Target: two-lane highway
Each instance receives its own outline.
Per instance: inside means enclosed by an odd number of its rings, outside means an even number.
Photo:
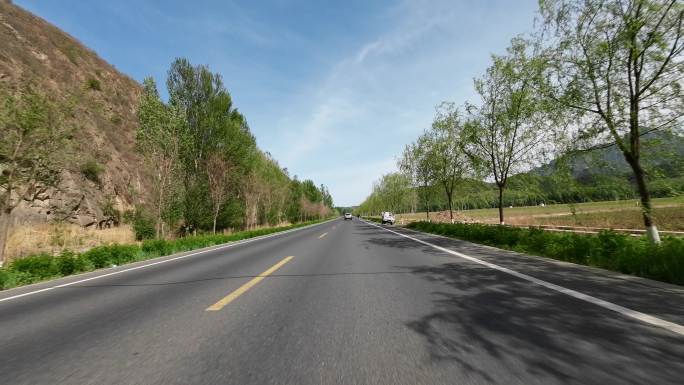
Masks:
[[[516,384],[681,384],[684,378],[684,335],[677,329],[684,324],[684,288],[609,273],[399,229],[354,221],[333,221],[224,248],[166,258],[65,279],[0,293],[0,384]]]

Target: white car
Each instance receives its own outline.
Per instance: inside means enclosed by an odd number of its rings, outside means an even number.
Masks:
[[[390,212],[383,212],[382,215],[382,221],[381,219],[382,224],[389,224],[394,225],[395,221],[395,219],[392,213]]]
[[[352,220],[353,218],[351,213],[344,213],[344,220]]]

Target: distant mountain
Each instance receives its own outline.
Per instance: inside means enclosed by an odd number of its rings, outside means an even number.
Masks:
[[[530,171],[541,176],[548,176],[563,167],[570,171],[572,176],[581,181],[590,181],[593,177],[603,175],[625,176],[630,178],[632,171],[618,147],[614,145],[602,149],[598,149],[586,152],[577,152],[566,157],[560,165],[558,161],[553,161],[548,164]],[[660,177],[677,177],[684,176],[684,136],[666,132],[654,132],[642,137],[641,143],[642,151],[642,164],[646,169],[658,172]]]
[[[53,219],[62,219],[84,226],[93,226],[103,219],[102,206],[105,201],[113,202],[115,207],[122,211],[132,208],[135,203],[144,201],[147,195],[145,188],[147,179],[144,174],[141,159],[135,150],[136,108],[141,86],[135,81],[120,72],[74,38],[42,19],[5,0],[0,0],[0,87],[14,90],[29,82],[57,101],[75,101],[73,113],[66,123],[76,128],[75,142],[76,146],[69,169],[64,172],[60,185],[31,204],[25,204],[14,211],[16,216],[22,222],[43,221]],[[99,181],[86,178],[83,168],[88,164],[100,170]]]

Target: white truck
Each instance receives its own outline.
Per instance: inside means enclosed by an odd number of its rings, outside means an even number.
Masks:
[[[381,223],[384,224],[389,224],[394,225],[395,221],[394,215],[390,212],[383,212],[382,215]]]

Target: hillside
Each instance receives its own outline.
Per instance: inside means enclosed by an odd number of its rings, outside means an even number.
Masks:
[[[74,128],[73,153],[69,157],[68,168],[63,172],[60,184],[29,205],[25,203],[13,212],[15,223],[33,223],[53,220],[64,221],[92,228],[105,219],[102,210],[103,203],[109,201],[121,212],[132,208],[134,204],[145,200],[147,192],[141,159],[135,151],[136,108],[142,88],[138,83],[117,70],[71,36],[40,18],[6,1],[0,1],[0,87],[15,93],[30,84],[58,102],[71,102],[74,106],[66,123]]]
[[[684,176],[684,137],[675,133],[666,131],[656,131],[644,136],[642,140],[642,163],[645,168],[652,173],[656,173],[660,177],[677,177]],[[566,158],[563,167],[567,168],[575,179],[588,181],[597,176],[612,174],[629,178],[632,172],[619,149],[615,145],[586,152],[573,153]],[[529,172],[542,176],[547,176],[559,171],[559,167],[557,161],[553,161],[548,164],[535,169]]]

